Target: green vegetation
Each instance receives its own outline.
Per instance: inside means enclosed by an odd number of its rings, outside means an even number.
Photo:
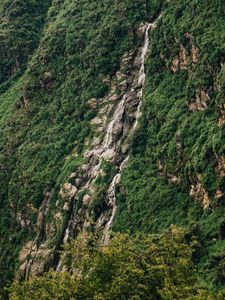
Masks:
[[[35,277],[24,283],[15,282],[10,289],[10,300],[47,299],[67,300],[72,299],[80,300],[91,299],[113,300],[122,299],[126,300],[131,299],[153,300],[158,299],[170,300],[195,299],[197,300],[224,299],[224,293],[221,292],[216,295],[209,293],[206,287],[200,285],[197,279],[197,274],[192,261],[192,257],[199,243],[194,236],[189,235],[186,230],[173,226],[166,233],[159,235],[147,235],[139,234],[132,237],[126,234],[114,234],[112,240],[108,246],[96,247],[96,237],[82,235],[74,242],[66,247],[65,252],[66,264],[73,271],[58,273],[51,271],[40,277]]]
[[[90,121],[97,113],[97,108],[90,108],[87,101],[93,98],[101,98],[109,91],[111,80],[120,67],[121,58],[126,51],[136,49],[141,41],[137,29],[140,24],[151,22],[163,11],[162,17],[150,37],[150,49],[146,67],[147,78],[141,118],[133,139],[129,165],[123,173],[121,183],[117,190],[117,215],[114,226],[114,232],[129,232],[132,236],[116,234],[109,247],[101,248],[89,247],[84,237],[79,266],[80,275],[66,273],[58,274],[52,271],[39,278],[33,278],[26,282],[14,284],[11,290],[11,299],[117,299],[122,294],[125,299],[216,299],[213,293],[223,288],[225,283],[224,265],[225,253],[225,168],[223,159],[225,155],[225,76],[225,5],[223,0],[210,1],[196,0],[131,0],[76,0],[3,0],[0,4],[0,239],[0,288],[10,283],[17,271],[19,251],[26,241],[35,238],[38,211],[45,197],[45,191],[51,191],[50,204],[47,219],[53,218],[60,188],[83,162],[82,154],[93,134]],[[106,189],[115,174],[114,165],[103,161],[103,174],[97,178],[89,209],[96,220],[104,209]],[[172,224],[187,227],[198,236],[199,244],[191,238],[189,233],[177,229],[175,236],[161,233]],[[78,242],[82,243],[82,238],[65,250],[71,260],[68,264],[76,265],[75,256],[79,255]],[[81,208],[84,191],[78,194],[76,212]],[[62,233],[58,232],[52,244],[59,244]],[[20,218],[29,222],[28,226],[21,226]],[[144,235],[135,235],[141,231]],[[218,294],[218,299],[224,298]]]
[[[0,6],[0,38],[1,42],[0,55],[0,84],[16,74],[24,71],[29,56],[37,46],[39,41],[40,30],[43,26],[44,21],[47,10],[51,1],[49,0],[38,1],[32,0],[2,0]]]
[[[225,144],[224,125],[218,125],[218,120],[223,113],[224,101],[224,78],[225,44],[221,41],[225,40],[224,4],[220,0],[213,3],[202,1],[173,1],[168,2],[158,26],[151,36],[151,47],[147,65],[147,81],[140,125],[133,142],[132,156],[128,167],[124,172],[120,188],[117,195],[118,203],[118,214],[114,229],[120,231],[125,231],[129,228],[132,233],[138,230],[149,232],[159,232],[172,224],[198,226],[206,249],[201,261],[205,264],[206,257],[213,257],[214,264],[208,264],[207,275],[209,284],[215,283],[219,286],[224,284],[224,276],[212,278],[214,271],[209,268],[219,268],[223,261],[225,245],[224,236],[224,213],[225,177],[217,173],[218,157],[225,155]],[[188,106],[191,102],[196,103],[198,89],[207,92],[210,99],[206,109],[191,111]],[[190,185],[195,185],[197,176],[202,187],[208,194],[210,202],[209,208],[203,209],[203,196],[196,193],[195,197],[189,197]],[[182,64],[173,72],[172,63],[177,55]],[[187,63],[183,61],[181,44],[185,49]],[[215,196],[219,189],[222,195],[219,199]],[[197,52],[196,57],[193,56],[193,48]]]
[[[1,105],[8,106],[1,120],[1,165],[0,172],[1,222],[0,229],[1,241],[0,262],[11,265],[0,270],[3,281],[13,275],[17,254],[23,242],[35,235],[37,212],[44,198],[45,189],[52,191],[51,204],[52,208],[57,199],[57,193],[72,169],[77,167],[77,163],[72,158],[81,154],[85,146],[85,139],[92,135],[89,121],[96,112],[87,107],[87,100],[93,97],[102,97],[107,91],[109,87],[104,82],[104,78],[110,78],[118,70],[121,58],[125,51],[135,47],[140,42],[136,30],[140,21],[152,20],[158,12],[163,1],[159,1],[146,5],[146,1],[141,1],[137,4],[133,1],[111,1],[107,0],[93,1],[81,0],[74,5],[74,1],[70,0],[61,1],[56,0],[51,3],[46,20],[46,9],[50,1],[4,1],[1,7],[1,12],[4,17],[7,13],[7,22],[1,22],[2,30],[7,33],[11,30],[13,34],[5,37],[8,49],[13,49],[7,52],[7,59],[1,59],[1,82],[6,81],[0,88],[3,101]],[[31,221],[27,228],[22,228],[16,219],[19,211],[23,219]],[[29,55],[33,52],[36,47],[34,54],[30,56],[28,67],[24,70]],[[54,214],[55,209],[50,209],[48,219]],[[6,48],[2,47],[2,57],[4,57]],[[16,82],[18,76],[23,73],[22,79]],[[44,20],[46,25],[41,33]],[[41,37],[40,43],[37,48],[37,41]],[[15,63],[19,65],[15,72]],[[17,241],[11,245],[11,239]],[[71,155],[71,160],[65,158]],[[21,46],[24,47],[21,55]]]

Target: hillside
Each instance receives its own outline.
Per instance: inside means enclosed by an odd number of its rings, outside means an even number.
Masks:
[[[130,233],[130,252],[151,242],[159,249],[159,259],[164,260],[165,245],[155,235],[171,241],[170,230],[177,236],[171,258],[172,264],[176,265],[176,257],[181,258],[182,251],[187,254],[184,259],[193,268],[187,269],[181,264],[178,270],[169,270],[155,277],[165,282],[169,271],[176,274],[170,283],[162,288],[162,283],[153,284],[152,297],[137,292],[136,298],[122,293],[121,299],[196,299],[216,299],[225,285],[225,130],[225,1],[182,0],[96,1],[48,0],[44,1],[28,0],[3,0],[0,4],[0,231],[0,288],[7,286],[14,280],[22,280],[22,286],[14,284],[10,299],[29,299],[31,285],[25,280],[36,275],[41,276],[51,268],[60,273],[71,270],[72,261],[66,263],[67,251],[62,247],[87,234],[95,234],[94,242],[97,248],[101,245],[110,246],[111,232],[115,232],[117,246],[126,237],[121,233]],[[69,273],[62,278],[56,273],[47,273],[40,281],[66,280],[84,292],[80,298],[75,294],[64,294],[66,299],[118,299],[118,294],[113,292],[108,296],[99,290],[97,295],[86,295],[85,288],[90,288],[90,282],[71,282]],[[122,257],[118,251],[118,259],[121,263],[121,275],[124,271],[126,256]],[[63,299],[59,295],[62,291],[56,290],[56,294],[41,299]],[[142,241],[138,247],[135,235],[142,234]],[[102,253],[92,253],[98,263]],[[20,288],[25,289],[27,283],[28,294],[20,294]],[[195,290],[190,289],[192,282],[198,282]],[[109,279],[104,288],[115,285]],[[181,282],[190,273],[190,282]],[[41,298],[37,290],[32,299]],[[151,280],[144,277],[142,285]],[[84,264],[92,264],[81,257]],[[110,268],[106,259],[104,268]],[[94,268],[102,270],[97,262]],[[94,282],[101,282],[100,278],[95,277]],[[174,280],[180,274],[181,281]]]

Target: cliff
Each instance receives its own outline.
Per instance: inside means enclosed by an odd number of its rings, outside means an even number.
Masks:
[[[2,287],[15,278],[24,280],[34,275],[41,275],[51,267],[59,272],[64,269],[62,246],[88,232],[94,232],[98,237],[98,243],[105,245],[109,243],[111,231],[152,234],[160,234],[174,224],[188,228],[189,233],[197,236],[200,245],[194,263],[202,270],[201,279],[213,289],[223,288],[225,278],[223,274],[225,226],[224,212],[225,194],[225,154],[224,143],[225,107],[225,73],[224,18],[225,4],[221,1],[165,1],[161,0],[155,1],[75,1],[69,0],[37,1],[4,0],[0,5],[0,152],[0,215],[1,240],[0,245],[1,283]]]

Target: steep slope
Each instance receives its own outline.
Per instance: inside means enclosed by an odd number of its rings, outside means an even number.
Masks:
[[[46,13],[51,1],[49,0],[45,0],[40,2],[34,1],[3,0],[0,4],[0,37],[1,41],[0,56],[0,84],[9,79],[10,77],[15,76],[22,72],[25,68],[28,57],[38,45],[40,32],[43,25]]]
[[[158,26],[152,35],[151,44],[151,50],[147,67],[147,80],[143,108],[143,116],[132,147],[133,155],[128,166],[123,175],[121,185],[117,195],[119,209],[114,229],[120,231],[129,229],[133,232],[137,230],[152,232],[157,232],[167,227],[171,224],[188,225],[192,226],[200,236],[204,247],[204,256],[211,257],[214,270],[210,271],[209,276],[214,278],[219,285],[224,283],[225,276],[220,273],[223,267],[225,243],[224,237],[225,185],[225,158],[224,111],[225,95],[224,91],[225,77],[225,43],[224,3],[220,1],[212,3],[200,1],[170,1]]]
[[[23,279],[33,274],[41,274],[52,266],[58,270],[62,268],[61,246],[84,231],[97,232],[100,241],[107,243],[111,226],[116,231],[127,231],[160,232],[172,224],[187,226],[198,236],[201,242],[196,261],[210,270],[213,287],[223,286],[225,277],[222,272],[225,246],[224,191],[225,166],[224,137],[225,116],[224,107],[225,86],[224,3],[219,0],[214,3],[202,0],[138,1],[83,0],[74,2],[70,0],[36,1],[7,1],[0,3],[1,24],[0,77],[0,162],[1,238],[0,257],[2,286],[16,275]]]
[[[33,239],[38,246],[46,239],[46,222],[53,220],[57,210],[57,200],[62,198],[58,195],[61,187],[82,162],[82,154],[93,134],[90,122],[98,113],[99,107],[93,107],[88,100],[95,98],[103,98],[110,89],[112,78],[119,69],[122,56],[127,50],[135,50],[142,39],[136,31],[139,22],[154,19],[161,6],[161,1],[155,3],[153,7],[145,2],[136,4],[129,1],[111,3],[111,1],[82,1],[74,5],[73,1],[53,1],[48,13],[47,23],[37,50],[32,57],[28,67],[20,82],[18,82],[1,97],[10,104],[10,111],[4,111],[1,148],[1,213],[2,217],[1,234],[1,261],[7,265],[1,270],[11,276],[16,261],[11,258],[17,259],[18,252],[25,241]],[[62,223],[52,242],[54,247],[58,247],[62,240],[65,225],[68,221],[68,211],[62,207],[62,199],[59,205],[63,212]],[[7,263],[11,264],[10,272]]]

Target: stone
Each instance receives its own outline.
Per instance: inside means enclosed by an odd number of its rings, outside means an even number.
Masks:
[[[225,177],[225,156],[218,156],[217,159],[217,165],[215,169],[216,174],[221,177]]]
[[[115,151],[113,150],[115,149],[107,149],[107,150],[103,152],[102,157],[104,159],[108,161],[110,161],[114,160],[114,159],[116,155]]]
[[[102,133],[104,131],[104,127],[102,126],[98,126],[95,130],[96,133]]]
[[[91,126],[92,125],[101,125],[102,123],[102,119],[98,117],[96,117],[94,118],[90,121]]]
[[[173,174],[169,173],[167,175],[169,180],[171,183],[175,183],[176,184],[180,182],[180,178],[177,176]]]
[[[68,198],[72,199],[76,194],[78,190],[77,188],[70,183],[65,183],[61,189],[59,193],[59,195],[63,198]]]
[[[209,97],[208,93],[201,89],[197,89],[199,90],[196,90],[196,98],[195,100],[190,102],[188,105],[190,111],[201,111],[205,110],[208,106],[208,102],[210,101],[210,97]]]
[[[194,46],[196,45],[192,44],[191,49],[191,53],[192,61],[193,63],[197,63],[199,54],[198,48]]]
[[[181,69],[187,69],[189,64],[189,58],[188,53],[185,48],[182,44],[180,44],[179,55],[177,55],[173,58],[172,63],[171,69],[174,73],[175,72],[180,68]]]
[[[222,198],[223,194],[221,190],[217,189],[216,191],[215,198],[218,199]]]
[[[208,193],[202,186],[201,182],[199,182],[201,176],[198,176],[198,178],[196,177],[191,178],[192,183],[191,186],[189,193],[189,197],[190,196],[194,198],[199,201],[204,209],[208,208],[210,204],[210,199],[208,195]]]
[[[69,211],[69,203],[67,202],[65,202],[63,208],[64,211]]]
[[[177,56],[175,56],[172,61],[171,71],[172,70],[174,72],[178,71],[179,67],[179,57]]]
[[[83,205],[89,205],[90,201],[91,203],[91,198],[87,193],[85,196],[84,194],[83,201]]]
[[[69,178],[72,179],[77,177],[77,173],[74,172],[73,174],[72,172]]]
[[[95,137],[91,145],[94,147],[98,146],[98,144],[99,146],[101,142],[101,138],[100,137],[96,137],[96,139]]]
[[[28,241],[25,245],[21,250],[19,254],[19,259],[20,263],[22,263],[26,260],[27,256],[31,253],[33,249],[34,243],[33,241]]]
[[[88,100],[87,103],[88,107],[94,109],[96,109],[98,106],[98,99],[94,98],[92,98]]]
[[[220,118],[219,116],[218,123],[218,125],[221,126],[225,124],[225,117],[223,114]]]

